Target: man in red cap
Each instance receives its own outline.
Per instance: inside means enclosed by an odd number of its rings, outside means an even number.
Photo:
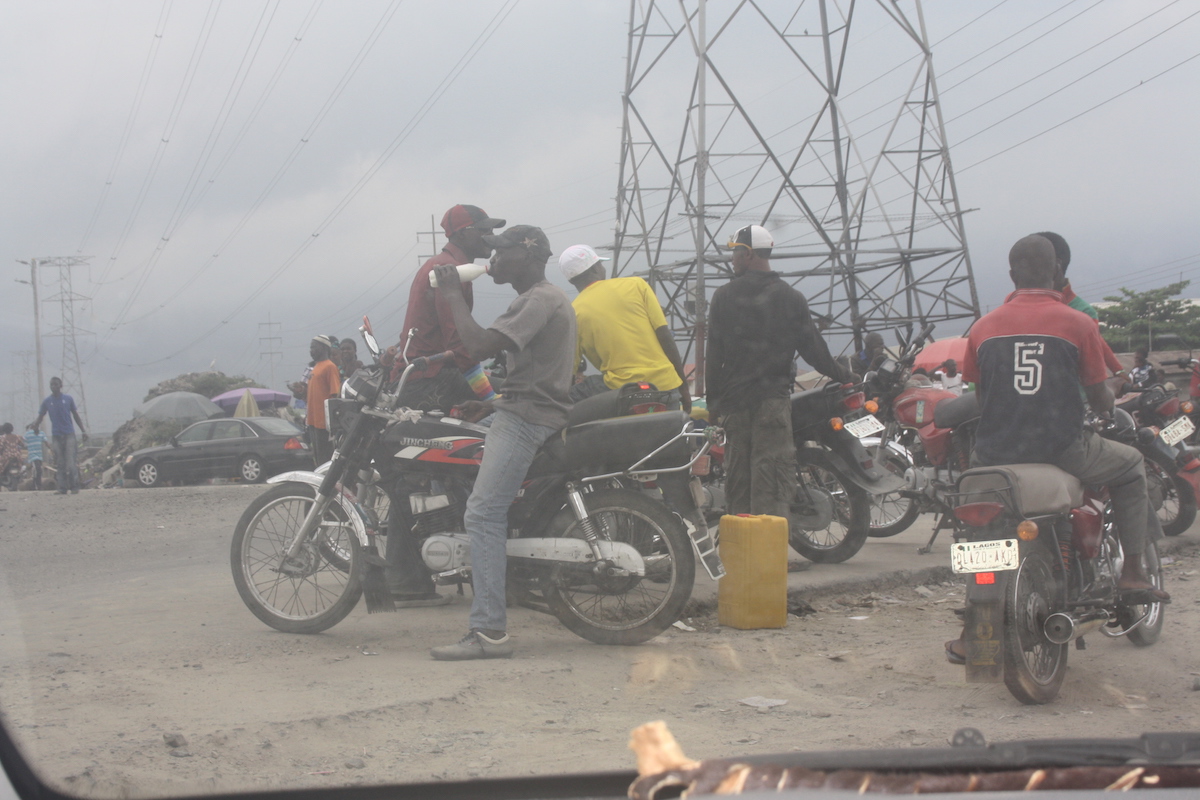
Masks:
[[[409,359],[430,356],[449,350],[455,352],[453,361],[439,362],[420,372],[411,372],[400,400],[401,405],[412,408],[448,412],[452,406],[471,400],[486,400],[494,396],[491,387],[478,362],[471,358],[464,347],[447,304],[430,285],[429,275],[437,266],[466,264],[492,255],[493,249],[482,238],[507,225],[505,220],[493,218],[477,206],[460,204],[449,209],[442,218],[441,225],[448,239],[441,252],[424,263],[413,279],[398,353],[403,353],[410,329],[417,328],[407,354]],[[466,282],[462,290],[469,308],[473,308],[472,286]],[[407,362],[397,358],[393,368],[392,379],[398,378]]]

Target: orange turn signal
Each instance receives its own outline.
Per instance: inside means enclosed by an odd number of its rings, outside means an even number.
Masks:
[[[1181,403],[1181,410],[1186,414],[1191,414],[1196,409],[1193,403],[1189,401],[1185,401]]]
[[[832,417],[830,421],[831,428],[835,431],[839,431],[843,430],[844,426],[844,422],[842,418],[838,417]]]
[[[1029,520],[1024,520],[1018,524],[1017,529],[1018,538],[1023,541],[1033,541],[1038,538],[1040,532],[1036,522]]]
[[[866,402],[864,406],[865,410],[869,413],[873,414],[877,412],[879,408],[878,402],[874,399],[873,399]]]

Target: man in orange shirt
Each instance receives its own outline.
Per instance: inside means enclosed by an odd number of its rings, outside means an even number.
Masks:
[[[337,365],[331,360],[332,348],[330,337],[323,335],[318,335],[312,339],[310,346],[310,355],[315,363],[308,383],[306,401],[307,406],[306,421],[315,463],[318,467],[330,459],[332,451],[325,412],[325,400],[338,395],[341,384],[340,374]]]

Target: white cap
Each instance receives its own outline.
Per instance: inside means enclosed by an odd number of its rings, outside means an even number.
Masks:
[[[730,240],[729,244],[731,248],[736,245],[744,245],[753,250],[773,248],[774,244],[773,239],[766,229],[758,225],[748,225],[738,230]]]
[[[559,265],[562,272],[568,281],[583,273],[600,261],[610,260],[598,255],[593,248],[587,245],[580,244],[571,246],[562,252],[559,259]]]

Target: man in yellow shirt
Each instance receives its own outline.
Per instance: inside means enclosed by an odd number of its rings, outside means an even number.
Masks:
[[[683,410],[691,413],[691,400],[679,352],[668,328],[664,314],[653,292],[644,279],[633,277],[607,279],[604,260],[588,245],[575,245],[563,251],[559,260],[562,273],[580,293],[573,303],[577,322],[578,337],[574,364],[578,365],[583,356],[601,372],[600,376],[590,376],[572,387],[570,398],[575,401],[634,382],[650,382],[661,390],[675,393]],[[673,397],[670,406],[676,407]]]

